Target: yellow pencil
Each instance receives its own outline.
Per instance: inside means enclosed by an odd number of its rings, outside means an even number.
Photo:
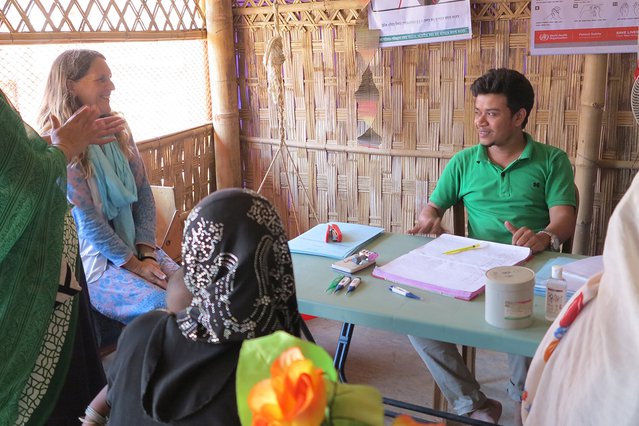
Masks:
[[[451,250],[442,253],[448,255],[455,254],[466,251],[476,249],[481,247],[481,244],[476,244],[469,246]]]

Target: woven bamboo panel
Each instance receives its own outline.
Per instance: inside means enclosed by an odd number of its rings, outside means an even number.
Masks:
[[[370,64],[373,81],[380,93],[374,130],[383,137],[378,149],[358,145],[357,105],[354,94],[359,87],[362,71],[358,66],[358,53],[355,47],[357,25],[366,25],[359,1],[293,1],[277,6],[286,58],[283,68],[286,140],[291,153],[277,160],[262,192],[274,201],[284,218],[291,237],[315,224],[314,209],[320,222],[335,220],[383,226],[387,231],[404,232],[412,227],[421,208],[425,204],[449,158],[456,152],[478,143],[473,121],[474,100],[468,91],[472,82],[490,68],[507,67],[519,70],[529,77],[536,91],[536,102],[526,129],[539,140],[564,149],[574,162],[577,144],[578,116],[584,60],[582,55],[531,56],[529,50],[530,1],[471,0],[473,39],[465,41],[377,49]],[[266,73],[261,63],[266,43],[274,34],[275,15],[270,0],[234,2],[241,103],[240,111],[244,177],[248,187],[257,188],[277,150],[279,139],[276,108],[267,95]],[[639,142],[636,125],[630,112],[629,97],[636,55],[608,55],[609,72],[602,136],[601,169],[597,180],[590,254],[601,252],[608,220],[612,210],[636,173]],[[299,169],[299,177],[294,172],[294,165]],[[305,196],[303,186],[308,189],[309,197]]]
[[[135,0],[5,0],[0,15],[0,44],[15,43],[43,43],[81,41],[98,41],[180,39],[206,38],[205,16],[197,1],[191,0],[172,1],[152,0],[145,1]]]
[[[279,20],[285,31],[292,28],[310,28],[314,29],[344,25],[351,25],[357,20],[360,10],[366,6],[369,0],[343,0],[321,1],[295,0],[233,0],[234,14],[234,27],[239,28],[249,28],[254,29],[274,26],[276,16],[272,6],[277,3]]]
[[[181,211],[188,211],[195,206],[197,202],[216,189],[215,180],[215,164],[213,146],[213,130],[210,124],[157,138],[139,142],[137,146],[145,166],[149,181],[153,185],[173,186],[174,188],[177,209]]]

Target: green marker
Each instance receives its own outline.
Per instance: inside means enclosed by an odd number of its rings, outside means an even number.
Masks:
[[[344,278],[344,275],[338,275],[330,284],[326,290],[327,294],[329,292],[333,292],[337,286],[340,281]]]

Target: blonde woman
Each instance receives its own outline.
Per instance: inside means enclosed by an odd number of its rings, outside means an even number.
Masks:
[[[74,158],[68,167],[68,197],[73,206],[72,212],[78,228],[81,255],[93,307],[106,317],[126,324],[142,313],[165,306],[165,291],[167,279],[178,267],[166,254],[155,246],[155,206],[152,194],[139,153],[127,126],[125,130],[116,134],[116,141],[97,147],[90,147]],[[103,116],[113,115],[110,104],[110,96],[115,87],[111,79],[111,71],[103,55],[93,50],[69,50],[62,53],[53,63],[45,90],[45,96],[39,117],[39,125],[44,132],[48,130],[49,117],[53,115],[65,119],[84,105],[97,106]]]

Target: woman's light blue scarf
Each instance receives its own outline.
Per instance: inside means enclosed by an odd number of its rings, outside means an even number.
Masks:
[[[135,252],[135,225],[132,212],[131,205],[138,200],[137,189],[134,177],[128,162],[116,140],[102,146],[90,145],[88,149],[88,157],[93,167],[94,176],[103,206],[103,213],[112,224],[117,235]]]

